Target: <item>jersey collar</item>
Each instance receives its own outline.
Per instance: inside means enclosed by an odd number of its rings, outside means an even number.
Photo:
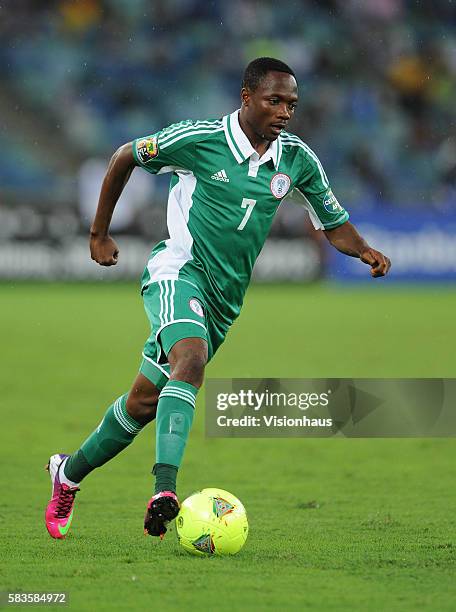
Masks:
[[[223,117],[223,124],[225,136],[229,147],[236,160],[239,164],[252,156],[256,152],[240,125],[238,116],[240,109],[238,109],[231,114]],[[270,159],[273,161],[276,170],[278,169],[282,152],[281,136],[274,141],[272,141],[269,147],[260,159],[264,162]]]

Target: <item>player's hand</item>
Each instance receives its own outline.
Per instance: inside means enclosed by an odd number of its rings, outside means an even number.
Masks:
[[[371,273],[372,277],[378,277],[385,276],[388,272],[391,266],[391,262],[389,258],[380,252],[374,249],[370,248],[361,253],[360,256],[361,261],[371,266]]]
[[[99,264],[103,266],[109,266],[116,265],[118,260],[119,250],[116,243],[109,235],[101,237],[91,235],[90,242],[90,246],[91,258]]]

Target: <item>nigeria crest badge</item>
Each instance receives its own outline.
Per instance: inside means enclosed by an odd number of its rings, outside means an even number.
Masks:
[[[275,198],[282,199],[288,192],[290,187],[291,181],[290,177],[286,174],[282,173],[278,173],[273,176],[271,180],[270,187],[271,191]]]

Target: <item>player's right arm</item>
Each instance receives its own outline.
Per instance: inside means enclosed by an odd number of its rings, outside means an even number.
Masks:
[[[222,121],[216,120],[195,121],[188,120],[171,125],[155,134],[139,138],[120,147],[111,158],[106,175],[103,181],[97,211],[91,227],[90,247],[92,259],[101,265],[107,266],[116,265],[119,251],[116,243],[109,235],[109,226],[115,206],[135,166],[139,166],[152,174],[174,171],[186,171],[193,172],[195,163],[195,143],[223,129]]]
[[[105,266],[116,265],[118,258],[119,250],[116,243],[109,234],[109,227],[115,206],[137,163],[132,153],[132,143],[126,143],[115,152],[110,161],[103,181],[96,213],[90,231],[90,246],[91,258],[99,264]]]

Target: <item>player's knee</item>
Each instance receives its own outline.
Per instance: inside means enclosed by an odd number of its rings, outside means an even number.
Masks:
[[[168,355],[171,371],[171,379],[178,380],[192,384],[196,387],[200,387],[203,381],[204,375],[204,371],[208,358],[208,347],[207,342],[199,338],[186,338],[176,343],[172,348]]]
[[[158,392],[151,394],[130,394],[127,400],[126,407],[128,414],[139,423],[143,425],[155,419],[158,401]]]
[[[205,366],[207,362],[207,356],[204,351],[198,352],[189,351],[181,354],[172,365],[171,370],[171,378],[177,380],[187,382],[199,388],[203,382]]]

